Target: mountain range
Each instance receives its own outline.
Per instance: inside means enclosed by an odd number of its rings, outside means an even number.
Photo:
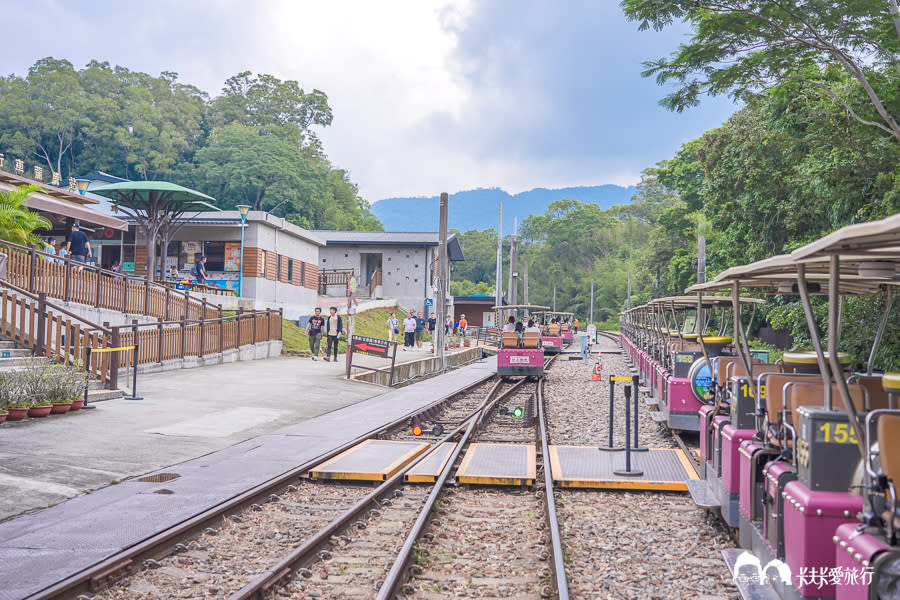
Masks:
[[[517,216],[519,224],[531,214],[544,214],[551,202],[566,198],[573,198],[585,203],[595,203],[604,208],[628,203],[636,190],[633,186],[625,187],[609,184],[596,186],[583,186],[554,189],[538,188],[512,195],[499,188],[481,188],[459,192],[449,195],[449,227],[463,232],[474,229],[497,228],[499,202],[503,202],[503,232],[506,236],[513,231],[513,218]],[[427,197],[398,197],[382,199],[373,204],[371,210],[381,221],[387,231],[437,231],[439,224],[439,196]]]

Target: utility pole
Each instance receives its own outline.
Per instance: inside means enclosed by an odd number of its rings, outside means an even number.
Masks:
[[[446,369],[445,343],[445,322],[447,314],[447,302],[449,266],[447,246],[448,242],[448,209],[449,197],[448,193],[442,193],[440,197],[439,248],[438,301],[435,332],[435,344],[440,362],[441,370]]]
[[[527,306],[529,303],[529,276],[528,272],[529,266],[529,262],[526,257],[523,261],[523,303]],[[530,316],[529,311],[526,309],[524,314],[526,318]]]
[[[509,289],[507,294],[510,304],[517,305],[518,277],[518,252],[517,229],[517,221],[514,216],[514,231],[511,240],[510,261]]]
[[[631,273],[629,270],[628,274],[627,285],[627,304],[626,306],[629,311],[631,308]]]
[[[698,285],[706,282],[706,243],[704,233],[698,233],[697,281]],[[697,333],[703,335],[703,330],[705,318],[703,307],[699,305],[697,313]],[[734,338],[737,339],[737,333]]]
[[[502,306],[503,295],[502,290],[502,202],[498,202],[498,209],[499,213],[498,222],[498,241],[496,265],[496,275],[495,306],[499,307]],[[502,321],[504,315],[502,310],[493,314],[499,314]],[[494,326],[498,327],[502,326],[502,323],[495,323]]]
[[[590,319],[589,323],[594,323],[594,281],[592,278],[591,285],[590,308]]]

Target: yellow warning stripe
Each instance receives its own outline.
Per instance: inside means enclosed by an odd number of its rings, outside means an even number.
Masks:
[[[103,348],[91,349],[91,353],[103,353],[117,351],[123,351],[135,349],[134,345],[130,346],[113,348]]]

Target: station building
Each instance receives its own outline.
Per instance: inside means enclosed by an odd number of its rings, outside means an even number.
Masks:
[[[401,308],[427,313],[434,310],[439,256],[439,232],[430,232],[313,231],[325,241],[327,245],[319,250],[319,269],[325,284],[319,292],[324,295],[336,294],[335,290],[340,291],[343,279],[351,275],[357,276],[359,283],[359,297],[364,298],[393,298]],[[448,256],[450,263],[465,260],[458,238],[454,233],[448,236]]]
[[[190,270],[202,255],[207,257],[208,284],[234,291],[241,302],[223,297],[213,300],[227,308],[239,307],[251,308],[282,307],[287,319],[309,314],[314,306],[328,306],[345,297],[351,277],[357,279],[359,300],[380,300],[409,310],[434,311],[439,245],[439,232],[309,231],[265,211],[249,211],[244,231],[244,257],[243,286],[241,290],[241,216],[236,210],[187,213],[181,217],[165,253],[159,248],[156,274],[161,268],[172,285],[191,277]],[[94,263],[106,269],[118,262],[123,273],[139,277],[147,274],[146,240],[133,219],[118,211],[108,198],[91,193],[91,188],[127,181],[100,171],[58,186],[0,170],[0,190],[38,182],[42,189],[27,200],[28,206],[51,219],[53,226],[51,233],[58,245],[64,243],[73,222],[78,221],[91,240]],[[451,262],[465,260],[457,236],[448,235],[448,257]]]

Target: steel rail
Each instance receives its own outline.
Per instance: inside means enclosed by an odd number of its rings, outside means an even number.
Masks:
[[[392,600],[401,582],[414,547],[426,524],[434,506],[438,498],[459,454],[476,426],[481,424],[481,418],[491,410],[503,397],[498,397],[489,404],[485,405],[478,418],[473,418],[471,424],[464,437],[457,445],[451,457],[447,462],[418,516],[376,596],[376,600]],[[555,360],[557,355],[546,359],[544,365],[546,370]],[[523,377],[504,397],[508,395],[527,380]],[[544,471],[548,471],[547,454],[544,458]],[[538,391],[544,378],[540,378],[536,384]],[[560,600],[568,600],[567,592],[565,597]],[[549,493],[552,497],[552,486]],[[555,504],[553,513],[555,518]],[[563,582],[565,577],[563,570]]]
[[[567,578],[565,572],[564,554],[555,500],[553,481],[550,465],[549,442],[544,409],[543,388],[543,378],[537,383],[537,398],[539,417],[538,419],[541,437],[542,455],[545,485],[545,497],[547,505],[547,517],[549,521],[551,537],[551,543],[558,600],[568,600],[569,596]]]
[[[229,596],[229,600],[245,600],[251,598],[263,599],[269,590],[296,569],[310,563],[315,554],[339,531],[348,525],[382,496],[395,489],[402,481],[404,475],[438,448],[444,442],[456,436],[466,427],[467,432],[471,430],[476,420],[476,415],[471,415],[452,431],[433,444],[432,448],[407,465],[314,535],[238,591]],[[503,384],[502,380],[496,382],[481,405],[483,409],[516,391],[524,382],[524,379],[498,395],[497,390]],[[448,465],[452,465],[463,443],[459,443]],[[443,486],[443,479],[434,484],[439,491],[438,483]]]
[[[146,559],[159,560],[173,553],[178,543],[195,535],[224,517],[237,513],[254,504],[260,504],[271,495],[280,493],[315,466],[366,440],[380,435],[405,423],[423,413],[440,407],[483,383],[482,379],[403,416],[383,426],[366,433],[281,474],[257,485],[230,499],[195,515],[167,529],[157,533],[66,578],[29,596],[24,600],[48,600],[76,596],[80,593],[94,591],[96,587],[104,586],[128,575]],[[492,392],[500,385],[499,380],[492,388]]]

